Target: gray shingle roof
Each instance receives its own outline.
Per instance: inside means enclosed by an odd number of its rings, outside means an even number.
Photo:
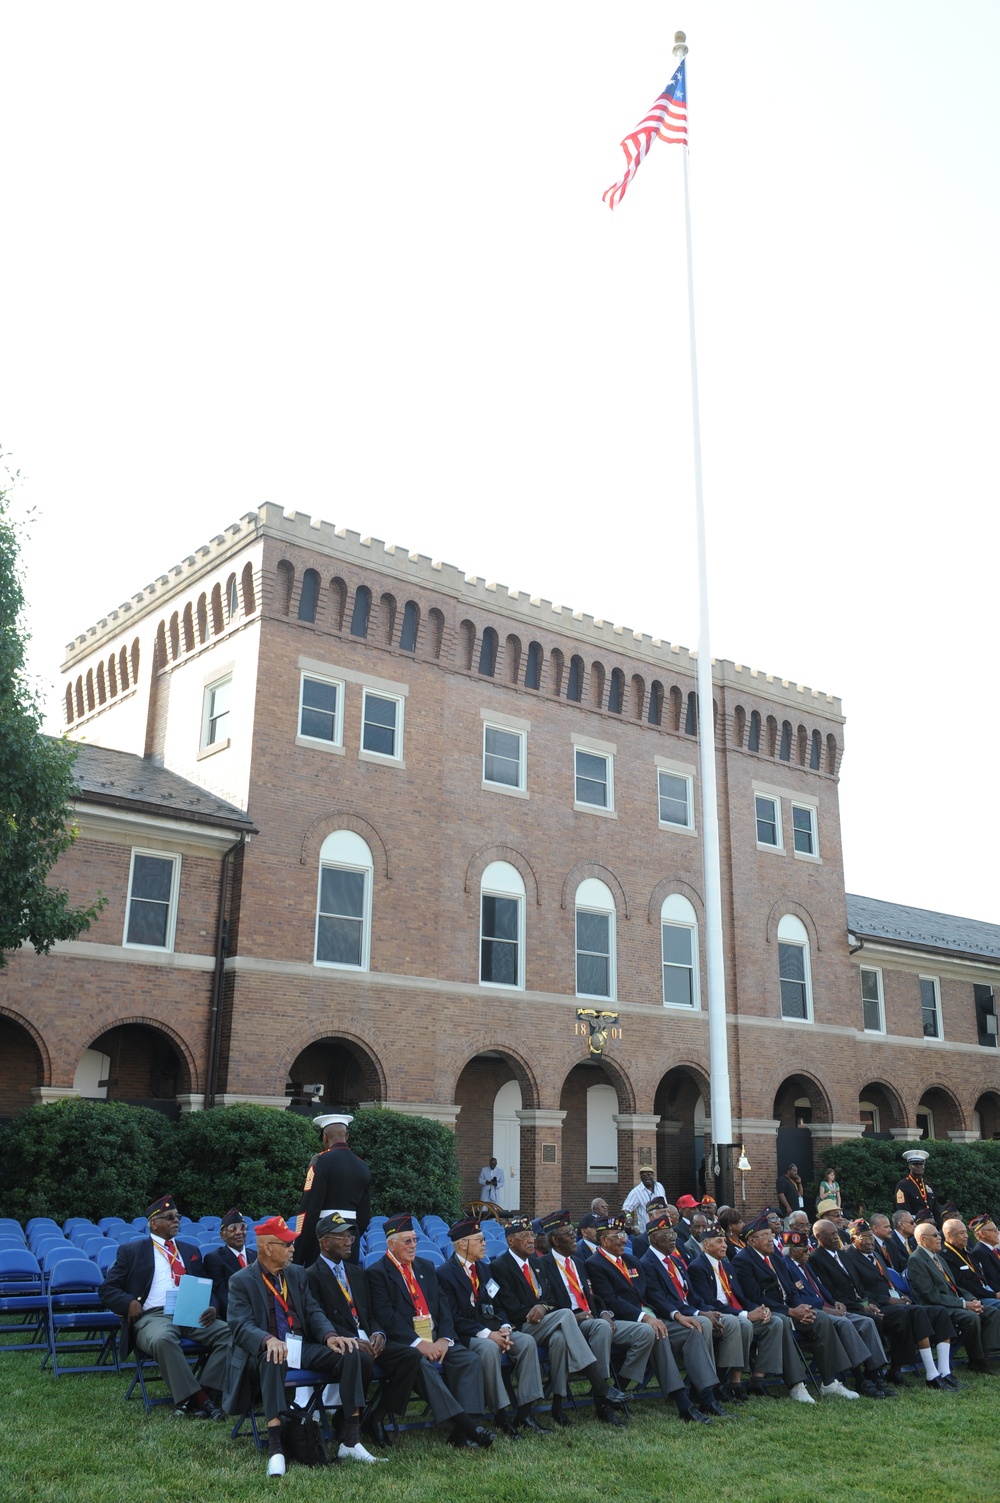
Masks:
[[[848,922],[851,931],[862,937],[879,938],[909,947],[943,951],[959,955],[986,957],[1000,962],[1000,925],[851,894],[846,894]]]
[[[246,813],[207,790],[165,768],[134,754],[82,742],[73,769],[73,776],[82,799],[168,815],[254,833],[254,826]]]

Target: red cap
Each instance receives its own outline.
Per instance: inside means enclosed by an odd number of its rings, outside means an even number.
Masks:
[[[274,1237],[283,1242],[290,1243],[296,1239],[298,1233],[289,1227],[283,1218],[279,1216],[273,1216],[268,1218],[263,1222],[255,1226],[255,1231],[258,1237],[263,1236],[269,1236]]]
[[[676,1203],[678,1208],[682,1210],[697,1208],[699,1203],[693,1196],[688,1194],[679,1197]]]

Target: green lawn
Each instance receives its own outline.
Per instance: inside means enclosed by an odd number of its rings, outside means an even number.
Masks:
[[[147,1418],[139,1402],[123,1403],[126,1378],[75,1376],[53,1379],[31,1352],[0,1354],[0,1494],[6,1503],[29,1499],[66,1503],[102,1503],[135,1498],[147,1503],[246,1503],[269,1496],[326,1503],[382,1498],[409,1503],[450,1503],[470,1495],[479,1503],[585,1503],[615,1503],[635,1495],[660,1503],[677,1496],[690,1503],[737,1499],[742,1503],[813,1503],[822,1498],[849,1498],[852,1503],[888,1503],[911,1494],[923,1503],[985,1500],[993,1494],[1000,1379],[958,1373],[967,1388],[952,1396],[926,1394],[918,1380],[892,1402],[824,1400],[813,1409],[786,1399],[760,1399],[735,1409],[735,1418],[710,1426],[683,1426],[659,1398],[637,1401],[629,1428],[619,1431],[601,1424],[585,1409],[572,1429],[514,1444],[500,1439],[489,1453],[455,1453],[433,1431],[407,1433],[378,1469],[346,1464],[329,1473],[290,1468],[283,1481],[270,1480],[250,1438],[230,1439],[228,1426],[178,1418],[165,1406]]]

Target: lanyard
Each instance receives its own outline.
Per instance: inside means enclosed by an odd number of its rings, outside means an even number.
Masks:
[[[389,1252],[388,1257],[396,1267],[403,1279],[414,1306],[419,1316],[429,1316],[429,1308],[422,1290],[409,1264],[402,1264]]]
[[[287,1297],[288,1293],[287,1283],[282,1275],[280,1279],[281,1285],[281,1293],[271,1282],[266,1273],[261,1269],[261,1275],[264,1283],[284,1313],[288,1322],[289,1329],[294,1329],[295,1321],[295,1313],[290,1309]]]
[[[162,1246],[154,1241],[154,1246],[167,1260],[172,1280],[175,1286],[179,1284],[181,1276],[185,1270],[183,1261],[177,1252],[174,1242],[170,1240],[165,1242]]]

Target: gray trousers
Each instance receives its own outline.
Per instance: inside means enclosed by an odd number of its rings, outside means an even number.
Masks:
[[[611,1348],[614,1353],[617,1370],[623,1381],[641,1382],[645,1374],[649,1359],[656,1344],[655,1334],[651,1325],[647,1322],[616,1320],[611,1337]],[[607,1326],[607,1321],[599,1323]]]
[[[772,1312],[770,1321],[766,1324],[746,1322],[751,1325],[756,1344],[752,1370],[757,1373],[781,1375],[789,1388],[805,1380],[806,1372],[795,1343],[793,1325],[789,1317]]]
[[[511,1331],[512,1349],[509,1354],[515,1375],[518,1406],[537,1402],[544,1394],[537,1346],[531,1337],[519,1331]],[[473,1337],[470,1341],[470,1349],[478,1355],[482,1366],[485,1409],[495,1414],[510,1402],[502,1374],[502,1353],[497,1343],[487,1338]]]
[[[340,1388],[340,1405],[347,1416],[363,1408],[366,1387],[372,1376],[374,1364],[372,1358],[358,1348],[338,1355],[324,1344],[303,1341],[301,1368],[322,1372],[329,1383],[338,1383]],[[288,1408],[289,1401],[286,1386],[287,1364],[267,1361],[266,1350],[257,1354],[256,1363],[265,1416],[269,1421]]]
[[[699,1328],[687,1328],[672,1321],[668,1322],[669,1342],[678,1365],[683,1366],[692,1387],[698,1392],[713,1388],[719,1381],[713,1356],[711,1323],[704,1317],[699,1317]]]
[[[136,1345],[159,1365],[175,1404],[180,1405],[197,1393],[200,1387],[221,1391],[225,1378],[230,1332],[227,1323],[217,1319],[207,1327],[177,1327],[162,1310],[149,1310],[144,1312],[136,1321],[134,1330]],[[199,1379],[195,1378],[180,1344],[181,1336],[194,1341],[210,1354]]]
[[[435,1423],[442,1423],[461,1414],[480,1416],[485,1411],[484,1400],[483,1366],[478,1354],[456,1343],[448,1352],[440,1364],[434,1364],[422,1357],[414,1385],[430,1407]]]
[[[740,1372],[749,1365],[753,1329],[748,1321],[741,1321],[737,1315],[724,1313],[720,1316],[722,1324],[721,1330],[712,1329],[712,1338],[715,1367],[718,1374],[727,1373],[731,1368]]]
[[[546,1313],[538,1323],[524,1323],[520,1331],[532,1338],[537,1345],[547,1346],[553,1396],[565,1397],[568,1392],[569,1377],[594,1367],[598,1376],[608,1379],[611,1329],[607,1322],[589,1318],[579,1323],[569,1309],[558,1309]],[[595,1328],[592,1342],[590,1328]]]
[[[838,1334],[853,1366],[872,1364],[878,1369],[886,1363],[887,1357],[875,1319],[860,1313],[848,1313],[842,1316],[830,1316],[836,1326]]]
[[[852,1365],[840,1337],[837,1323],[843,1318],[817,1311],[814,1320],[808,1325],[797,1325],[796,1332],[800,1338],[804,1337],[824,1383],[830,1383],[839,1372]]]

